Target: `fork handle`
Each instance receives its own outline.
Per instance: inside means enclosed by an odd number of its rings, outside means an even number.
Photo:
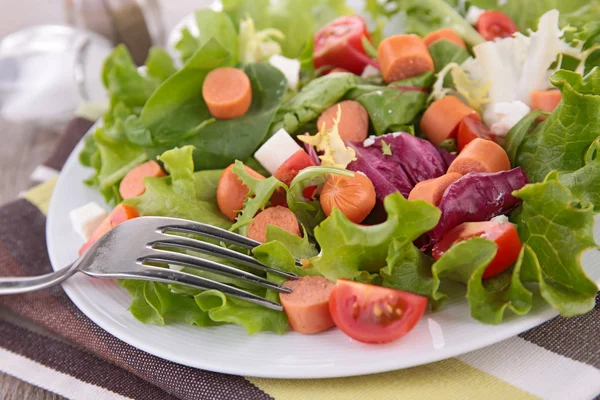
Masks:
[[[60,283],[72,276],[77,270],[79,263],[77,260],[76,262],[69,266],[49,274],[30,277],[0,277],[0,295],[5,295],[25,293],[44,289]]]

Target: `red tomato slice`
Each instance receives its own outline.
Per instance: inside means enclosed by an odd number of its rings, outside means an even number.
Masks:
[[[289,186],[298,173],[303,169],[315,165],[313,161],[308,154],[304,149],[299,149],[290,157],[277,169],[273,175],[275,177],[284,183]]]
[[[476,138],[480,138],[490,140],[494,140],[494,135],[487,126],[482,123],[478,114],[469,114],[462,119],[459,125],[457,137],[457,145],[459,152],[462,151],[465,146]]]
[[[337,281],[330,297],[329,304],[330,312],[337,327],[351,338],[364,343],[387,343],[398,339],[405,335],[412,330],[425,311],[427,304],[427,298],[403,291],[367,284],[350,281],[341,279]]]
[[[456,243],[475,237],[481,237],[496,243],[498,248],[496,256],[488,266],[483,274],[483,278],[489,278],[497,275],[506,269],[517,260],[522,247],[515,225],[508,222],[500,222],[488,221],[486,222],[478,222],[464,223],[454,228],[445,234],[441,241],[434,245],[432,252],[433,257],[437,260]]]
[[[491,41],[495,40],[497,38],[511,37],[513,33],[518,32],[518,27],[509,16],[499,11],[484,11],[479,18],[476,25],[476,29],[486,40]]]
[[[317,31],[314,37],[314,44],[313,61],[315,68],[319,68],[328,66],[342,68],[358,75],[362,73],[367,64],[371,64],[379,69],[377,62],[369,57],[366,53],[362,44],[362,36],[366,37],[370,42],[371,40],[365,21],[358,15],[339,17],[324,27]]]

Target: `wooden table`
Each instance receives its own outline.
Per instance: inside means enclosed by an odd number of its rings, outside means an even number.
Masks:
[[[9,123],[0,119],[0,173],[0,204],[4,204],[17,198],[18,194],[30,186],[30,173],[50,155],[60,134],[57,130],[38,127],[22,124]],[[62,397],[7,375],[0,373],[0,399],[7,400],[51,400],[64,399]]]

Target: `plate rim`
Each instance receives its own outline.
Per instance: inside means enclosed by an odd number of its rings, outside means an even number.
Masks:
[[[144,342],[143,338],[128,333],[128,329],[120,329],[118,324],[111,324],[106,320],[78,293],[77,285],[73,279],[62,284],[64,290],[69,298],[81,312],[94,323],[111,335],[128,344],[140,350],[158,357],[162,359],[193,368],[234,375],[281,379],[319,379],[348,377],[374,374],[393,371],[427,364],[454,357],[492,345],[515,336],[547,321],[559,314],[548,305],[544,305],[537,315],[532,315],[520,320],[519,324],[508,326],[494,330],[494,334],[482,338],[474,343],[467,341],[459,345],[430,352],[428,356],[422,357],[416,361],[404,360],[380,360],[375,364],[354,365],[351,370],[336,368],[328,368],[324,374],[322,368],[318,369],[319,373],[312,373],[313,367],[302,366],[288,369],[264,367],[269,363],[258,362],[250,374],[248,367],[233,365],[219,365],[199,359],[193,362],[176,352],[170,352],[166,349],[158,348]],[[57,244],[58,238],[51,235],[52,227],[56,218],[57,198],[58,189],[65,184],[67,174],[59,174],[49,205],[45,228],[47,249],[53,271],[65,266],[58,265],[57,254],[53,250]],[[85,136],[94,130],[100,122],[96,122],[74,148],[63,166],[62,171],[69,168],[75,163],[79,163],[78,154],[82,147]]]

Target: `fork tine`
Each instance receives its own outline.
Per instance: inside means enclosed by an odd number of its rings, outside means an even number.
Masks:
[[[209,260],[185,254],[177,253],[168,250],[160,249],[153,249],[161,254],[151,254],[140,258],[138,261],[145,265],[147,262],[171,264],[198,269],[234,278],[241,279],[259,286],[285,293],[290,293],[291,289],[285,286],[280,285],[245,271],[232,267]]]
[[[251,250],[262,244],[259,242],[221,228],[193,221],[181,220],[181,222],[178,221],[177,224],[170,225],[164,225],[157,228],[157,231],[164,234],[169,235],[169,232],[173,232],[193,234],[211,238]],[[296,266],[302,267],[303,266],[300,260],[295,259]]]
[[[252,257],[224,247],[192,238],[177,236],[175,239],[160,240],[149,243],[152,249],[158,249],[162,247],[172,248],[187,249],[222,258],[242,264],[253,269],[268,272],[289,279],[295,279],[299,278],[296,274],[271,268],[260,263]]]
[[[283,311],[282,305],[246,291],[218,282],[191,274],[164,268],[145,265],[137,271],[123,274],[114,274],[113,278],[148,280],[156,281],[166,283],[173,283],[180,284],[204,290],[218,290],[225,294],[238,299],[279,311]],[[108,278],[108,275],[103,276]]]

